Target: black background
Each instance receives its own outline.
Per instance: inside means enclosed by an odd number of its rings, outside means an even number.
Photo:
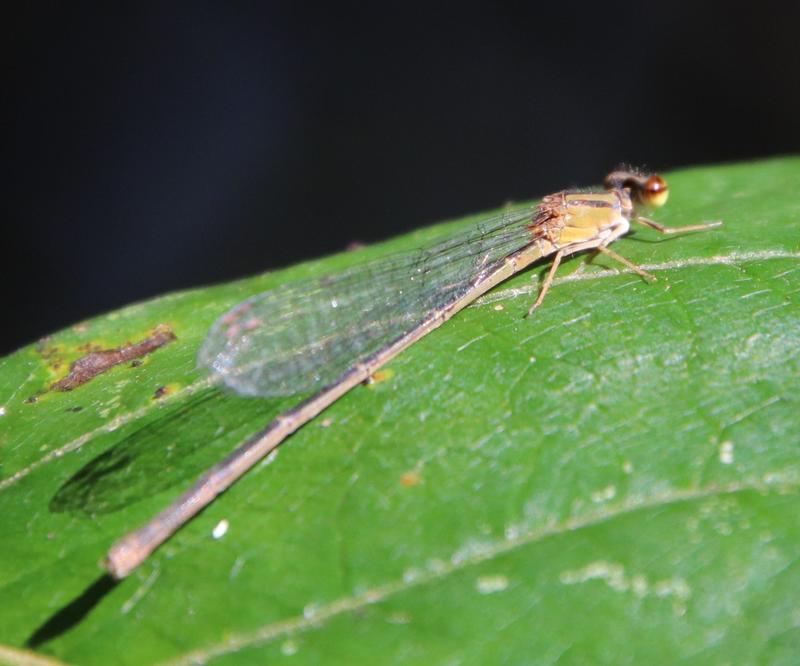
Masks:
[[[376,4],[354,10],[337,3],[220,3],[105,5],[34,3],[5,21],[4,107],[12,116],[5,124],[3,251],[4,316],[0,353],[81,319],[165,291],[230,279],[342,249],[351,241],[376,241],[419,226],[569,186],[597,183],[608,169],[623,161],[656,169],[793,152],[800,146],[798,45],[799,3],[705,3],[494,4]]]

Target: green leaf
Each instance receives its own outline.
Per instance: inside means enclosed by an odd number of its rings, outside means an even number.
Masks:
[[[542,309],[523,320],[544,268],[516,276],[393,361],[377,383],[357,388],[288,440],[274,457],[255,468],[119,585],[102,578],[98,563],[115,539],[144,522],[186,488],[193,478],[295,401],[245,399],[220,392],[195,367],[195,353],[212,321],[238,300],[298,277],[337,269],[387,251],[417,246],[443,231],[431,228],[385,244],[234,283],[165,296],[85,322],[23,349],[0,361],[0,642],[82,664],[176,662],[265,663],[291,657],[292,663],[391,663],[794,662],[800,649],[800,308],[800,158],[693,169],[669,174],[672,200],[656,217],[669,226],[722,218],[723,228],[665,240],[646,228],[619,242],[614,249],[658,275],[655,285],[611,266],[603,256],[578,275],[579,257],[566,262]],[[168,329],[176,337],[147,354],[107,369],[69,392],[54,389],[73,361],[95,351],[140,343]],[[227,521],[227,534],[213,538],[220,521]]]

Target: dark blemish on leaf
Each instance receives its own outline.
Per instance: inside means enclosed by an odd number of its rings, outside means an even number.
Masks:
[[[47,337],[39,340],[37,344],[37,351],[45,361],[52,362],[62,351],[57,345],[50,345],[51,338]]]
[[[75,406],[68,408],[66,411],[73,413],[77,413],[83,410],[83,406]]]
[[[152,399],[154,400],[158,400],[166,396],[172,395],[181,388],[181,385],[177,383],[172,383],[165,385],[159,386],[154,392]]]
[[[168,326],[160,325],[151,336],[138,343],[125,345],[115,349],[105,350],[90,350],[86,355],[74,362],[70,367],[70,372],[66,377],[52,385],[51,389],[58,391],[70,391],[84,384],[115,366],[144,356],[173,341],[176,337]],[[87,349],[91,349],[91,345],[87,345]]]
[[[41,393],[36,393],[25,399],[24,403],[27,404],[33,404],[37,403]]]
[[[143,362],[139,359],[136,359],[131,362],[130,367],[135,368],[141,366]]]

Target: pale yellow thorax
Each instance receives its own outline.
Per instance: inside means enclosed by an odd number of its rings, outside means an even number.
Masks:
[[[632,209],[630,198],[625,191],[617,191],[594,193],[563,193],[560,208],[562,226],[559,233],[555,235],[554,246],[558,249],[567,249],[578,250],[596,245],[609,243],[625,233],[629,230],[629,219]]]

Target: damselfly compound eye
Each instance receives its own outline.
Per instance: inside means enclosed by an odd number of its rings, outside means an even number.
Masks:
[[[650,206],[659,207],[663,206],[667,201],[669,192],[666,181],[661,177],[657,175],[651,175],[644,183],[640,191],[639,195],[643,203]]]

